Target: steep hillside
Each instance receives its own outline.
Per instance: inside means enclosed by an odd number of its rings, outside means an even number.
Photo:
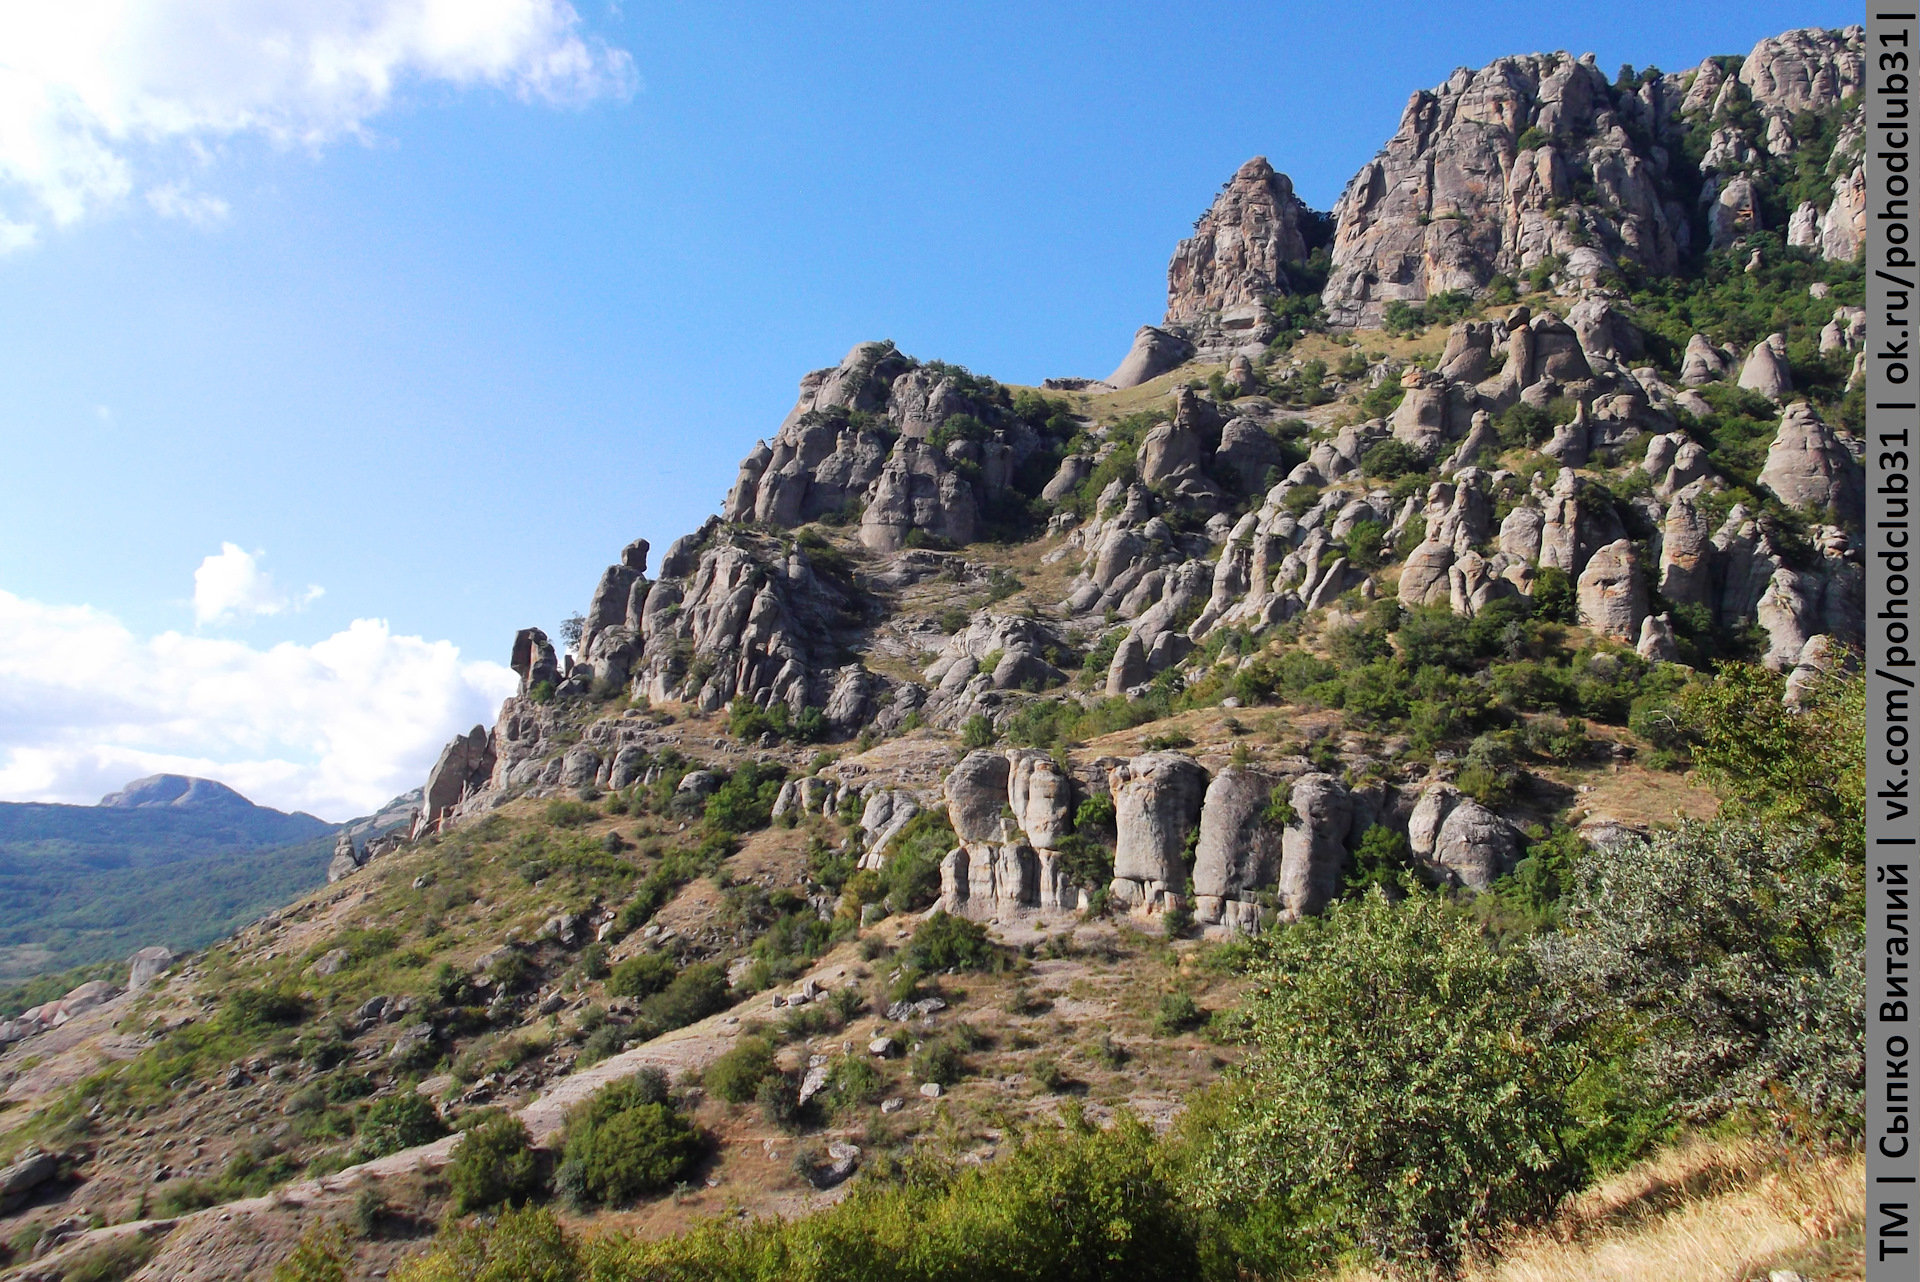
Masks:
[[[382,1276],[447,1214],[546,1197],[596,1234],[604,1276],[858,1276],[884,1258],[919,1278],[985,1243],[1034,1262],[1096,1235],[1116,1276],[1280,1277],[1369,1260],[1453,1271],[1516,1226],[1599,1213],[1573,1194],[1694,1126],[1768,1127],[1844,1151],[1858,1100],[1844,954],[1858,794],[1847,674],[1861,633],[1860,268],[1846,242],[1860,35],[1796,32],[1681,76],[1602,77],[1564,54],[1504,60],[1414,99],[1400,133],[1323,218],[1263,159],[1242,166],[1171,260],[1169,309],[1110,378],[1021,387],[872,342],[802,379],[794,410],[746,456],[719,512],[658,559],[640,539],[621,549],[556,641],[534,626],[512,639],[516,695],[439,756],[408,839],[341,845],[325,888],[251,925],[139,992],[108,996],[0,1054],[15,1250],[42,1277],[118,1251],[140,1278],[264,1278],[317,1223],[350,1221],[353,1242],[309,1234],[299,1259],[351,1256],[352,1276]],[[1784,888],[1741,921],[1838,923],[1831,938],[1755,964],[1790,971],[1798,1042],[1728,1034],[1710,1065],[1661,1039],[1714,1018],[1710,983],[1686,1019],[1662,1021],[1671,981],[1588,1009],[1628,931],[1664,919],[1629,872],[1652,864],[1703,912],[1732,902],[1725,870],[1754,867]],[[1738,1238],[1742,1259],[1843,1276],[1858,1213],[1830,1187],[1844,1155],[1803,1183],[1822,1221]],[[543,1212],[449,1242],[414,1278],[467,1277],[491,1242],[581,1259]],[[1772,1159],[1742,1148],[1714,1204],[1741,1205]],[[1296,1129],[1337,1162],[1284,1148]]]

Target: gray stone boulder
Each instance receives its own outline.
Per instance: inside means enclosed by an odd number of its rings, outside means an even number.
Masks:
[[[1832,429],[1807,402],[1792,403],[1785,411],[1758,480],[1790,507],[1823,512],[1831,506],[1847,524],[1862,520],[1864,512],[1864,479],[1861,465]]]
[[[1113,768],[1108,777],[1116,812],[1117,839],[1113,896],[1128,907],[1155,908],[1169,890],[1181,894],[1189,873],[1184,853],[1187,837],[1199,821],[1208,780],[1205,770],[1192,758],[1172,752],[1149,752]]]
[[[1735,366],[1735,357],[1726,349],[1714,346],[1704,335],[1695,334],[1689,340],[1684,353],[1681,372],[1681,382],[1688,387],[1697,387],[1707,383],[1725,379]]]
[[[128,959],[129,971],[128,992],[137,995],[149,987],[170,969],[175,959],[175,954],[168,947],[156,945],[143,948],[137,951]]]
[[[1495,879],[1511,871],[1524,847],[1523,837],[1511,823],[1471,799],[1461,798],[1446,816],[1439,829],[1431,860],[1459,885],[1477,891],[1486,890]]]
[[[1244,925],[1256,893],[1277,881],[1281,855],[1281,833],[1275,825],[1266,822],[1265,815],[1275,788],[1285,786],[1278,778],[1250,767],[1230,766],[1219,772],[1208,786],[1202,808],[1193,869],[1196,920],[1206,924]],[[1240,901],[1228,922],[1227,901]]]
[[[1029,844],[1042,851],[1056,849],[1071,832],[1073,817],[1073,781],[1047,754],[1032,750],[1015,750],[1009,754],[1008,803]]]
[[[1106,382],[1120,390],[1136,387],[1182,364],[1192,356],[1193,348],[1189,342],[1175,334],[1152,326],[1143,326],[1137,331],[1129,352]]]
[[[1057,502],[1069,496],[1092,472],[1094,465],[1093,457],[1083,454],[1072,454],[1063,459],[1054,475],[1042,490],[1041,498],[1048,502]]]
[[[1295,780],[1288,796],[1296,817],[1284,829],[1278,882],[1282,921],[1292,921],[1321,912],[1336,895],[1348,855],[1347,844],[1354,821],[1354,799],[1343,783],[1332,775],[1312,772]]]
[[[1271,435],[1252,419],[1241,416],[1230,420],[1222,427],[1219,447],[1213,457],[1214,472],[1223,479],[1231,481],[1238,493],[1252,494],[1265,490],[1268,473],[1281,461],[1279,446]]]
[[[1628,643],[1636,641],[1648,609],[1646,587],[1640,574],[1632,542],[1622,539],[1596,550],[1577,579],[1579,620],[1585,626]]]
[[[362,856],[356,849],[351,835],[344,830],[338,835],[325,877],[330,885],[358,871],[362,864]]]
[[[1763,341],[1753,349],[1742,368],[1738,382],[1740,387],[1778,401],[1793,389],[1784,352],[1785,336],[1776,334]]]
[[[28,1150],[18,1160],[0,1170],[0,1214],[6,1214],[28,1201],[46,1184],[58,1176],[60,1163],[58,1156],[37,1150]]]
[[[476,725],[467,735],[457,736],[445,746],[429,774],[415,828],[416,835],[434,830],[445,815],[473,792],[488,787],[495,765],[493,738],[484,726]],[[516,659],[520,647],[516,643]]]
[[[1002,812],[1009,806],[1010,767],[1006,756],[998,751],[982,749],[967,754],[949,775],[945,783],[949,820],[959,840],[967,845],[1004,842],[1016,838]]]

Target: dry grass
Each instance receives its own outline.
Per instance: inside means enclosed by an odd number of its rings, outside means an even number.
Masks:
[[[1666,1151],[1583,1194],[1547,1229],[1509,1242],[1503,1257],[1468,1272],[1471,1282],[1750,1282],[1789,1267],[1814,1282],[1863,1276],[1864,1166],[1860,1155],[1781,1159],[1777,1150],[1762,1144],[1697,1142]],[[1341,1272],[1337,1282],[1377,1282],[1370,1271]]]

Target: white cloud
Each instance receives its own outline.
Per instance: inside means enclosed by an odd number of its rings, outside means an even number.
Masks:
[[[258,562],[265,552],[249,553],[233,543],[223,541],[221,553],[207,556],[195,572],[194,608],[197,624],[230,622],[248,616],[270,615],[301,609],[324,594],[322,587],[311,585],[297,597],[282,591]]]
[[[384,801],[422,783],[443,743],[477,723],[490,723],[517,680],[497,663],[464,660],[451,642],[393,636],[385,621],[364,619],[309,647],[284,642],[262,650],[240,642],[170,632],[142,640],[109,614],[87,607],[48,606],[0,591],[0,798],[90,804],[135,777],[164,771],[216,778],[264,805],[305,810],[335,821],[370,812]]]
[[[529,101],[564,103],[631,94],[636,84],[630,55],[580,33],[579,16],[568,0],[71,0],[0,3],[0,182],[8,199],[0,211],[0,253],[32,243],[39,223],[68,224],[143,187],[159,212],[170,215],[186,189],[146,174],[181,162],[206,166],[224,140],[247,134],[308,148],[358,134],[410,84],[488,85]],[[198,196],[190,207],[206,212],[218,198]]]
[[[224,221],[230,212],[230,205],[223,199],[193,191],[182,183],[170,183],[148,190],[146,197],[149,204],[160,216],[187,222],[200,227],[209,227]]]

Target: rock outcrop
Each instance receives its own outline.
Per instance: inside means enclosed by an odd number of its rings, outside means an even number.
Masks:
[[[1269,819],[1269,807],[1275,790],[1287,786],[1276,776],[1249,767],[1229,766],[1214,777],[1204,795],[1192,873],[1195,897],[1193,910],[1196,921],[1250,934],[1260,928],[1264,917],[1258,894],[1281,878],[1282,833]]]
[[[1187,838],[1198,826],[1208,781],[1206,773],[1192,758],[1169,752],[1150,752],[1113,768],[1109,778],[1115,808],[1117,839],[1111,895],[1118,904],[1149,912],[1164,910],[1182,897],[1190,871],[1186,854]]]
[[[1611,85],[1590,59],[1559,53],[1502,58],[1477,71],[1461,69],[1442,85],[1412,95],[1393,138],[1349,183],[1334,210],[1333,272],[1322,295],[1336,324],[1377,326],[1392,301],[1416,304],[1444,290],[1479,291],[1498,273],[1514,278],[1544,266],[1568,291],[1596,287],[1623,265],[1654,274],[1670,273],[1691,246],[1693,216],[1681,198],[1697,188],[1712,249],[1721,249],[1762,224],[1756,173],[1797,148],[1792,121],[1802,113],[1832,113],[1851,101],[1827,169],[1833,193],[1810,210],[1820,249],[1827,258],[1851,261],[1863,244],[1865,212],[1860,167],[1864,129],[1859,97],[1865,60],[1861,27],[1835,32],[1808,28],[1760,41],[1732,78],[1712,59],[1694,70]],[[1696,125],[1713,131],[1697,173],[1686,174],[1681,135]]]
[[[1277,330],[1267,307],[1273,296],[1290,292],[1287,265],[1301,265],[1309,252],[1301,226],[1308,216],[1286,175],[1277,173],[1263,156],[1241,165],[1196,225],[1194,235],[1179,243],[1168,270],[1168,307],[1163,328],[1191,342],[1199,359],[1226,361],[1235,354],[1259,355]]]
[[[1864,475],[1862,463],[1808,402],[1799,401],[1787,407],[1759,477],[1760,483],[1790,507],[1808,509],[1819,515],[1832,508],[1845,524],[1855,525],[1864,519]]]

